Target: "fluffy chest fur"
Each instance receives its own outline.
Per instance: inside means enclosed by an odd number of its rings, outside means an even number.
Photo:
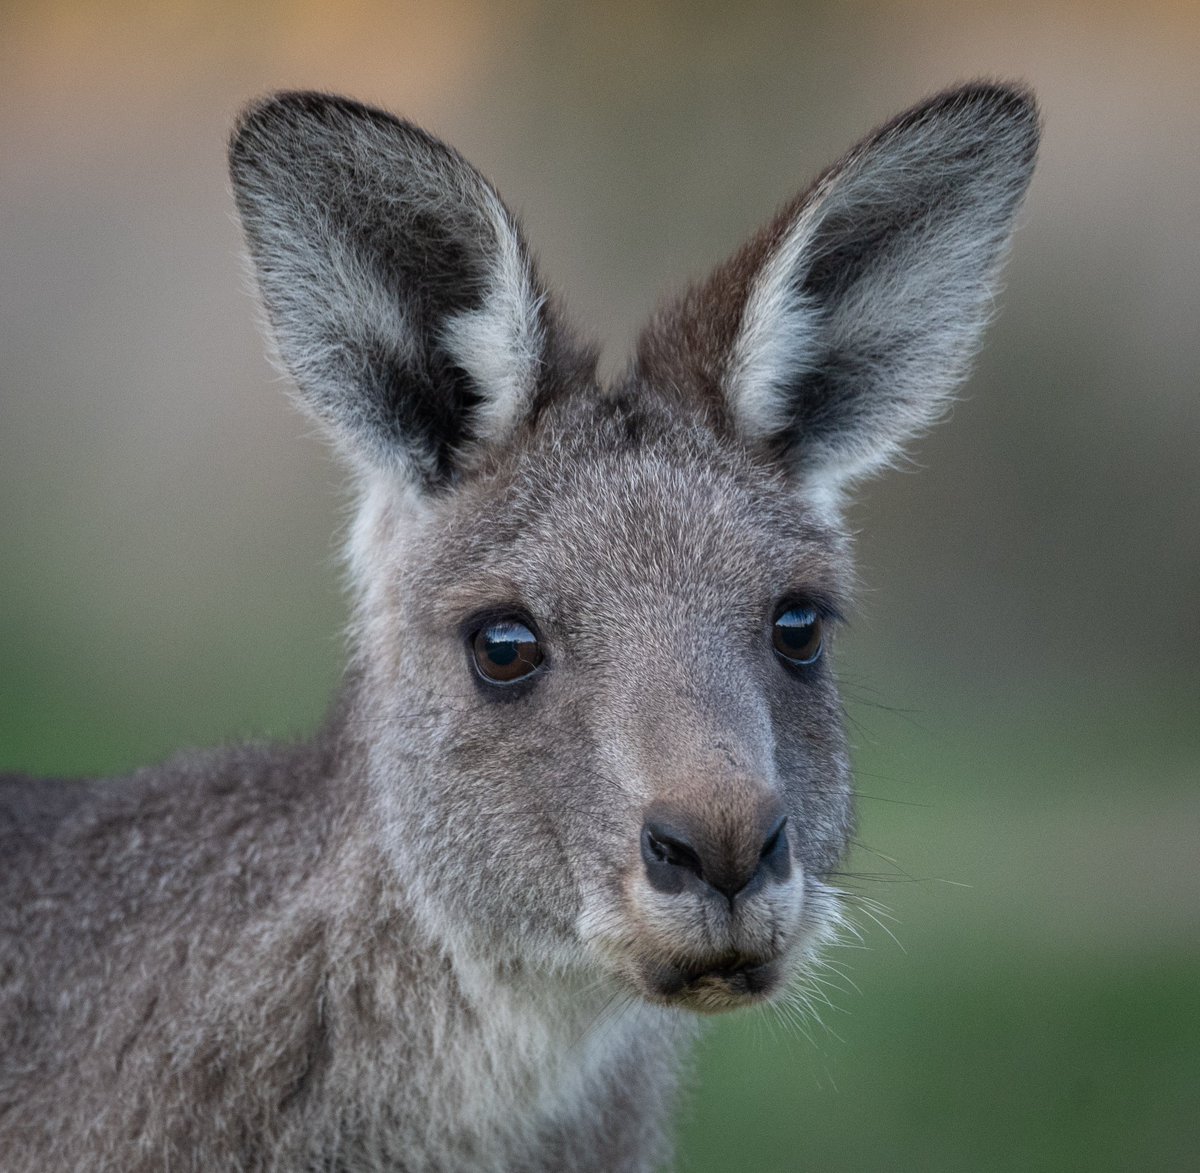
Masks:
[[[671,1011],[631,1003],[625,994],[576,982],[556,982],[534,972],[512,980],[472,965],[457,969],[449,961],[439,980],[429,980],[413,999],[412,974],[382,967],[376,976],[376,1010],[395,1015],[393,1022],[372,1028],[373,1043],[361,1037],[333,1056],[314,1096],[323,1097],[328,1120],[318,1141],[323,1160],[334,1159],[348,1170],[437,1169],[636,1170],[657,1168],[667,1154],[658,1122],[672,1100],[680,1044],[690,1036],[691,1026]],[[302,1135],[311,1122],[297,1126],[296,1155],[311,1148],[314,1137]],[[368,1018],[347,1024],[352,1035],[367,1029]],[[359,984],[353,996],[359,1003],[370,994]],[[285,1132],[282,1153],[293,1147]]]

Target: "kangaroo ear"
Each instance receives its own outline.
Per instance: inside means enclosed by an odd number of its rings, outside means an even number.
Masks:
[[[528,407],[536,388],[545,349],[544,298],[516,223],[491,185],[453,150],[410,123],[347,100],[314,93],[284,93],[254,105],[241,116],[229,146],[233,188],[281,364],[298,386],[303,405],[331,429],[353,458],[373,468],[397,469],[427,488],[446,479],[480,447],[503,439]]]
[[[843,485],[890,462],[905,441],[934,420],[966,372],[988,317],[999,266],[1033,168],[1040,129],[1033,97],[1019,88],[981,83],[946,92],[902,115],[869,137],[791,204],[746,248],[657,320],[639,345],[637,369],[643,378],[679,380],[681,370],[694,392],[713,397],[744,439],[781,457],[811,494],[836,499]]]

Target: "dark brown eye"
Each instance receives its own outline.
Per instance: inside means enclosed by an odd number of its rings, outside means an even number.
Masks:
[[[773,628],[773,645],[777,654],[790,663],[796,665],[810,665],[820,657],[822,650],[822,625],[820,617],[813,608],[800,605],[784,610],[776,619]]]
[[[525,624],[515,619],[501,619],[487,622],[472,638],[472,649],[476,665],[481,675],[490,682],[504,684],[515,682],[535,671],[543,661],[543,654],[536,636]]]

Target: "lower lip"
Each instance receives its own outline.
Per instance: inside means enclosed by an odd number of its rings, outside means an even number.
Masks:
[[[729,970],[714,970],[689,976],[677,974],[666,980],[661,977],[654,984],[656,993],[673,1001],[686,1003],[713,999],[724,1002],[731,1006],[761,999],[769,995],[777,985],[778,975],[774,963]]]

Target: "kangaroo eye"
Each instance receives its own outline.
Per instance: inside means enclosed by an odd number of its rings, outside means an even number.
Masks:
[[[822,623],[820,617],[812,607],[794,606],[784,611],[775,619],[773,627],[773,646],[778,655],[791,664],[804,666],[815,663],[822,653]]]
[[[488,622],[475,633],[471,642],[475,663],[481,675],[491,683],[508,684],[527,676],[540,666],[544,658],[537,637],[528,626],[516,619],[501,619]]]

